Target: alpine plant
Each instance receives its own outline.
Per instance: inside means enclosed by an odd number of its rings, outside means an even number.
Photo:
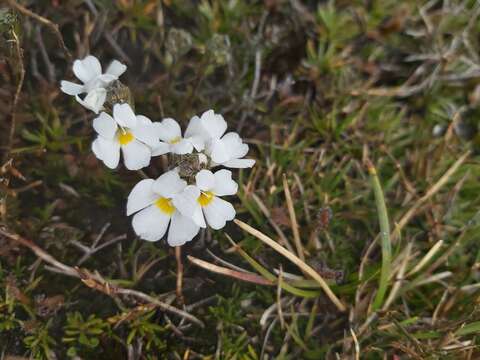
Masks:
[[[143,179],[135,185],[128,196],[126,214],[132,216],[132,227],[137,236],[146,241],[158,241],[165,237],[169,246],[180,246],[192,240],[202,228],[221,229],[236,216],[234,206],[223,197],[235,195],[239,186],[232,178],[232,171],[225,168],[251,168],[256,160],[245,158],[249,149],[237,132],[227,132],[227,123],[221,115],[209,110],[191,118],[183,135],[179,124],[173,117],[154,122],[145,116],[135,114],[129,91],[118,79],[127,69],[126,65],[114,59],[103,74],[101,64],[96,57],[90,55],[74,61],[73,72],[82,84],[62,80],[61,89],[64,93],[74,96],[77,102],[98,115],[93,121],[93,128],[97,136],[92,143],[91,148],[96,157],[111,169],[118,168],[121,157],[126,170],[139,170],[149,166],[152,157],[169,154],[172,163],[169,170],[156,179]],[[120,87],[128,90],[114,94]]]

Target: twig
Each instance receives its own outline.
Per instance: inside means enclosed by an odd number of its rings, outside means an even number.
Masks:
[[[132,64],[132,60],[131,59],[123,50],[118,44],[110,33],[105,31],[102,31],[102,35],[121,59],[128,65]],[[97,17],[99,16],[98,10],[95,7],[91,0],[84,0],[84,1],[94,16]]]
[[[16,114],[15,114],[20,95],[21,90],[23,86],[25,75],[25,70],[23,60],[22,51],[20,47],[20,43],[17,35],[13,29],[12,29],[11,33],[15,41],[15,47],[18,59],[18,63],[20,67],[20,78],[18,83],[16,89],[12,104],[11,111],[11,121],[9,137],[9,141],[8,150],[5,155],[5,161],[10,155],[11,151],[13,147],[14,138],[16,127]]]
[[[180,317],[188,320],[198,325],[203,328],[204,326],[203,322],[189,313],[172,306],[142,292],[135,290],[122,288],[112,285],[106,281],[97,273],[93,274],[85,269],[74,268],[60,262],[31,241],[22,237],[17,234],[13,234],[0,227],[0,234],[9,239],[29,248],[32,251],[40,258],[47,263],[51,265],[62,274],[81,279],[84,284],[96,290],[104,293],[110,295],[120,294],[134,297],[145,301],[154,304],[162,310],[167,311]]]
[[[119,235],[108,241],[98,246],[97,246],[100,241],[109,227],[111,223],[106,223],[102,228],[90,247],[87,246],[76,240],[74,240],[70,243],[85,253],[78,261],[76,265],[79,266],[87,260],[94,254],[102,249],[111,245],[119,241],[124,240],[127,238],[126,234]]]
[[[251,89],[250,94],[247,95],[247,103],[249,108],[243,111],[239,122],[237,128],[237,132],[240,132],[243,127],[245,123],[246,118],[252,113],[251,105],[255,98],[257,94],[260,79],[261,71],[261,62],[262,54],[261,50],[257,50],[255,54],[255,67],[254,78]]]
[[[84,246],[81,248],[85,253],[83,257],[77,262],[77,266],[79,266],[85,262],[89,257],[101,250],[119,241],[125,240],[127,237],[126,233],[121,235],[117,236],[110,240],[104,243],[97,247],[93,247],[89,248]]]
[[[48,79],[51,84],[55,83],[55,70],[53,65],[50,60],[42,37],[41,30],[40,26],[37,26],[35,30],[36,41],[46,69]]]
[[[6,0],[8,5],[14,8],[26,16],[30,17],[51,29],[56,36],[59,43],[68,61],[71,62],[72,58],[71,54],[65,44],[61,33],[57,24],[55,24],[46,18],[33,12],[27,8],[19,4],[14,0]]]

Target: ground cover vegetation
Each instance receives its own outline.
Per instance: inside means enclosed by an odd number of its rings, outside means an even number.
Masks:
[[[472,0],[391,1],[177,0],[3,0],[0,4],[0,139],[1,143],[0,264],[0,358],[11,359],[478,359],[480,266],[479,229],[480,182],[478,121],[480,98],[480,3]],[[249,146],[248,157],[257,161],[251,169],[231,169],[238,186],[236,197],[230,198],[237,216],[221,230],[205,229],[178,251],[165,241],[151,242],[138,238],[126,213],[127,196],[142,179],[157,178],[171,168],[170,154],[152,157],[150,167],[132,172],[121,163],[115,170],[108,169],[91,150],[94,114],[60,90],[60,80],[75,81],[72,64],[92,54],[106,67],[115,58],[127,67],[115,98],[106,98],[106,105],[129,98],[135,112],[155,121],[173,117],[185,130],[191,118],[211,109],[225,118],[231,131],[236,131]]]

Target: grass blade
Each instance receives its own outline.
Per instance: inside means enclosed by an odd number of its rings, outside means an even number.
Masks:
[[[304,273],[309,275],[312,279],[316,280],[329,298],[336,306],[338,310],[343,312],[347,309],[345,305],[341,302],[333,292],[323,278],[312,268],[294,254],[290,252],[272,239],[267,236],[249,225],[237,219],[234,219],[235,224],[248,233],[254,236],[266,244],[285,257],[300,268]]]
[[[380,233],[382,253],[382,264],[378,290],[375,297],[372,307],[374,311],[380,309],[383,303],[389,281],[391,270],[392,252],[391,248],[390,229],[389,220],[383,192],[375,167],[370,161],[367,165],[375,195],[375,200],[378,214],[380,229]]]
[[[274,283],[278,283],[278,278],[274,274],[270,272],[264,267],[249,255],[227,235],[227,237],[232,243],[238,253],[258,272],[266,279]],[[300,297],[309,298],[315,298],[319,296],[320,292],[313,290],[305,290],[297,288],[284,281],[281,281],[280,285],[282,289],[292,294]]]
[[[209,271],[227,276],[241,280],[246,282],[250,282],[259,285],[265,285],[272,286],[275,284],[271,281],[267,280],[262,277],[252,273],[245,273],[237,271],[216,265],[194,257],[189,255],[187,257],[190,262],[196,265]]]

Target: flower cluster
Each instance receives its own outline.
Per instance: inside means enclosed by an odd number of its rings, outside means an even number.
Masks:
[[[144,179],[135,185],[128,197],[127,206],[127,216],[133,215],[132,225],[135,232],[140,238],[149,241],[157,241],[163,238],[168,230],[167,241],[170,246],[180,246],[193,239],[202,228],[209,226],[214,229],[222,229],[228,221],[233,220],[236,214],[234,206],[220,197],[237,194],[238,186],[232,178],[232,172],[224,168],[248,168],[254,166],[255,160],[243,158],[248,152],[248,145],[244,143],[236,132],[227,132],[227,124],[222,115],[217,114],[211,109],[201,115],[192,117],[183,135],[179,124],[173,118],[166,118],[159,122],[154,122],[145,116],[135,114],[128,100],[120,98],[117,102],[112,104],[112,115],[108,114],[105,105],[111,85],[126,70],[126,66],[114,60],[103,75],[100,62],[93,55],[85,58],[74,62],[73,71],[77,78],[82,81],[83,85],[76,84],[68,81],[61,81],[61,89],[64,93],[75,96],[76,100],[88,109],[100,114],[93,121],[93,128],[98,135],[92,144],[92,150],[96,157],[113,170],[120,162],[121,152],[125,167],[130,170],[138,170],[150,165],[151,157],[168,154],[177,160],[170,170],[156,179]],[[181,165],[184,161],[190,165],[187,172]],[[82,99],[80,94],[86,94]]]

